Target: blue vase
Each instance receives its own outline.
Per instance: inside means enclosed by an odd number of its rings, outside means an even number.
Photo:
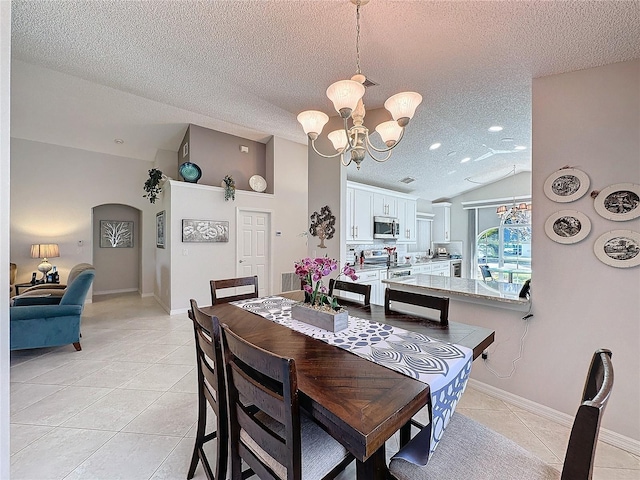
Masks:
[[[185,182],[196,183],[202,177],[202,172],[200,168],[197,164],[190,162],[185,162],[180,165],[179,170],[179,175],[183,178]]]

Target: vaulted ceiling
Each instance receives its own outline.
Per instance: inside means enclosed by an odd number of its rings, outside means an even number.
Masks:
[[[152,161],[157,149],[177,150],[188,122],[262,142],[274,135],[304,144],[307,140],[295,118],[301,110],[317,109],[331,115],[333,109],[324,92],[329,84],[355,74],[355,6],[347,0],[177,1],[12,1],[12,136]],[[367,110],[381,108],[387,96],[410,89],[423,95],[423,101],[391,159],[382,165],[366,159],[360,171],[348,166],[349,179],[413,193],[428,200],[450,197],[507,174],[515,165],[518,171],[531,169],[531,79],[640,57],[640,1],[371,1],[361,9],[360,63],[364,74],[379,85],[367,89],[364,99]],[[417,179],[407,186],[398,181],[408,175]],[[493,133],[487,129],[499,124],[504,130]],[[436,141],[442,145],[436,150],[428,150]]]

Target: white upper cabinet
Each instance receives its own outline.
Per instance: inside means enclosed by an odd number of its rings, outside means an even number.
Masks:
[[[398,198],[389,194],[374,193],[374,216],[398,217]]]
[[[400,227],[400,234],[397,240],[398,243],[416,243],[417,239],[416,230],[417,230],[416,217],[417,201],[409,199],[400,198],[397,200],[398,210],[398,215],[397,215]]]
[[[346,239],[347,243],[364,243],[373,242],[373,192],[372,192],[351,187],[347,187],[347,196],[346,225],[347,231]]]
[[[449,242],[451,240],[450,229],[450,211],[451,203],[445,202],[433,204],[433,211],[435,215],[432,227],[432,242],[437,243]]]

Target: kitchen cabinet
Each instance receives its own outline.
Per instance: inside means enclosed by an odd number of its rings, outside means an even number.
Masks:
[[[411,267],[411,271],[412,275],[421,274],[431,274],[432,272],[432,265],[430,264],[424,264],[420,265],[415,265]]]
[[[450,261],[438,261],[431,264],[432,272],[431,270],[431,275],[443,276],[450,277]]]
[[[384,301],[384,295],[382,295],[382,300],[380,300],[381,294],[380,295],[381,287],[380,276],[383,271],[386,279],[386,270],[373,269],[373,270],[357,271],[358,279],[354,281],[347,278],[341,280],[361,284],[371,285],[371,296],[370,303],[378,305],[383,305]],[[361,302],[362,298],[360,295],[348,292],[340,292],[340,295],[350,300]]]
[[[347,243],[368,243],[373,242],[373,200],[374,194],[372,192],[351,187],[347,187],[347,199],[346,222],[347,232],[346,239]]]
[[[432,242],[437,243],[449,242],[451,240],[450,229],[450,217],[451,203],[445,202],[440,202],[442,203],[432,204],[435,215],[432,226]]]
[[[390,194],[374,193],[374,197],[373,199],[374,203],[373,212],[374,216],[399,217],[398,206],[398,198]]]
[[[417,226],[416,217],[417,203],[415,200],[399,198],[397,202],[398,210],[398,219],[400,227],[400,234],[397,240],[397,243],[417,243]]]

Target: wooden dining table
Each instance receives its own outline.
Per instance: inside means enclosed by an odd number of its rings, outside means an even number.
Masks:
[[[347,448],[355,457],[358,480],[385,479],[389,477],[385,454],[385,443],[395,432],[408,425],[411,418],[427,404],[430,394],[429,385],[355,355],[345,350],[295,331],[228,303],[221,303],[201,308],[206,314],[218,316],[221,324],[226,324],[236,333],[248,341],[264,349],[295,360],[300,404],[324,429]],[[474,360],[494,339],[494,330],[450,321],[448,327],[443,327],[436,321],[401,313],[385,314],[384,307],[373,305],[366,307],[346,301],[341,303],[348,309],[350,315],[426,334],[430,337],[468,347],[473,350]],[[302,290],[278,294],[283,297],[301,301],[305,298]]]

